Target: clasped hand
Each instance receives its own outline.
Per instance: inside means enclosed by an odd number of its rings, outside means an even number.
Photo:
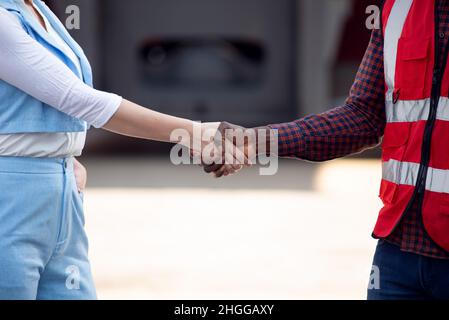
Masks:
[[[234,174],[239,171],[244,167],[248,167],[256,163],[257,157],[259,150],[258,146],[259,134],[269,132],[268,128],[249,129],[225,122],[220,123],[203,123],[201,129],[202,133],[201,150],[191,149],[192,155],[201,156],[201,160],[205,173],[212,174],[217,178]]]

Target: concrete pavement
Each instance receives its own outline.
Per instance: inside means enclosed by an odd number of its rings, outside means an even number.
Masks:
[[[378,160],[341,160],[318,165],[290,160],[281,162],[279,173],[273,177],[260,177],[254,167],[237,176],[220,181],[199,173],[199,168],[192,166],[174,167],[165,159],[103,159],[86,160],[89,173],[89,186],[85,198],[87,227],[90,237],[91,258],[100,299],[364,299],[371,266],[371,261],[376,242],[370,236],[380,205],[377,197],[381,165]]]

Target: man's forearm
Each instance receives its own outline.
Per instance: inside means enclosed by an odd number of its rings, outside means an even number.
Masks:
[[[385,86],[383,56],[383,36],[381,30],[374,30],[369,44],[359,69],[345,105],[331,110],[322,114],[314,115],[289,123],[270,125],[271,128],[278,130],[279,136],[279,157],[290,157],[314,161],[325,161],[353,154],[378,144],[384,130],[386,122],[384,92]]]
[[[375,117],[375,115],[366,114],[356,107],[349,105],[336,108],[322,114],[314,115],[288,123],[269,125],[270,128],[278,131],[279,140],[278,149],[278,156],[301,159],[312,161],[326,161],[360,152],[366,149],[377,145],[382,135],[384,127],[384,120],[382,116]]]

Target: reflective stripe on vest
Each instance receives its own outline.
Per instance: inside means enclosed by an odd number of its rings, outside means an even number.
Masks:
[[[415,186],[417,182],[418,173],[420,165],[421,164],[408,162],[400,162],[392,159],[383,163],[383,179],[396,184],[401,185]],[[427,177],[426,185],[425,189],[432,192],[445,193],[449,194],[449,170],[442,170],[429,167]]]
[[[417,100],[400,100],[394,104],[389,100],[386,101],[386,115],[388,123],[409,122],[425,121],[428,119],[430,108],[430,97],[429,99]],[[436,120],[449,121],[449,98],[445,97],[440,97],[437,113]]]
[[[402,34],[404,25],[411,7],[413,0],[401,0],[395,2],[391,11],[385,31],[384,44],[384,64],[386,83],[388,90],[389,96],[391,96],[395,87],[396,64],[397,60],[398,42]]]

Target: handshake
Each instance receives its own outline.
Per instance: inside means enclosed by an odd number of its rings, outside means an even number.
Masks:
[[[181,132],[174,132],[172,135],[172,141],[178,141],[180,145],[188,147],[189,151],[188,159],[190,163],[201,165],[206,173],[211,174],[218,178],[235,174],[243,168],[258,164],[266,167],[260,169],[260,175],[272,175],[277,172],[278,164],[277,154],[278,152],[278,138],[277,131],[268,127],[246,128],[225,122],[219,123],[195,123],[192,135],[187,136]],[[183,160],[179,158],[180,149],[174,148],[171,155],[172,161],[176,164],[186,164],[185,156]]]

